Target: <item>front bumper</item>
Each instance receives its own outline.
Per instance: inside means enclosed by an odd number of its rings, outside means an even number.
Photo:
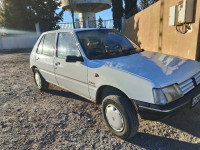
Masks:
[[[196,87],[181,98],[175,101],[165,105],[157,105],[143,102],[139,101],[135,101],[136,105],[137,105],[138,111],[142,119],[153,120],[157,120],[162,119],[166,117],[168,117],[179,111],[184,109],[185,108],[191,108],[192,104],[192,99],[200,93],[200,85],[196,86]]]

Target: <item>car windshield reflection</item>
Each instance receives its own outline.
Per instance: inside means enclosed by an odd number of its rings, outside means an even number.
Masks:
[[[131,55],[142,51],[142,50],[137,48],[133,43],[124,36],[117,31],[116,30],[100,29],[98,30],[92,30],[80,31],[76,32],[76,34],[85,53],[89,59],[106,59],[124,56]]]

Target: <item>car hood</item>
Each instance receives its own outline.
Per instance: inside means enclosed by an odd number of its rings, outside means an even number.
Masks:
[[[200,71],[200,63],[196,61],[191,60],[163,54],[155,52],[144,51],[144,52],[139,53],[127,56],[119,57],[110,59],[98,60],[93,60],[94,63],[94,61],[101,66],[105,66],[116,69],[120,71],[126,72],[133,75],[138,76],[145,79],[150,81],[154,84],[155,88],[163,87],[176,83],[181,83],[190,78]]]

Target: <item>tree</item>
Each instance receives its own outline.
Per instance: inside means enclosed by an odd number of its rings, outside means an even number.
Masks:
[[[70,10],[72,18],[73,26],[74,30],[75,28],[75,12],[76,4],[74,0],[69,0]]]
[[[98,22],[98,28],[103,28],[103,21],[101,17],[99,17]]]
[[[144,10],[145,9],[158,1],[160,0],[140,0],[139,5],[138,7],[140,11]]]
[[[40,23],[41,31],[45,31],[49,30],[56,29],[58,28],[57,23],[63,20],[63,16],[64,10],[60,10],[62,11],[60,13],[56,13],[56,11],[61,4],[59,1],[55,0],[20,0],[22,1],[26,1],[27,3],[26,7],[28,11],[27,12],[27,19],[31,24]]]
[[[23,1],[11,0],[5,0],[7,1],[2,1],[4,2],[3,6],[3,10],[0,15],[1,15],[1,21],[2,25],[8,28],[15,27],[19,27],[17,26],[22,25],[26,23],[25,19],[23,18],[26,18],[21,16],[26,15],[24,12],[24,8],[25,8],[23,3],[21,2]]]
[[[121,30],[121,19],[123,16],[124,9],[123,8],[123,4],[122,0],[112,0],[112,10],[113,14],[114,26],[115,29]]]
[[[150,3],[151,5],[159,1],[160,0],[150,0]]]
[[[55,13],[59,5],[60,7],[60,2],[59,2],[55,0],[6,0],[4,4],[3,13],[0,14],[0,18],[3,18],[2,21],[3,26],[6,28],[18,30],[35,30],[35,23],[40,23],[41,27],[41,31],[45,31],[50,30],[57,28],[56,24],[60,21],[62,20],[63,11],[62,13]]]
[[[141,11],[150,6],[149,0],[140,0],[139,5],[139,7],[140,11]]]
[[[0,25],[2,25],[4,21],[2,20],[4,20],[3,16],[4,12],[4,1],[2,0],[0,0]]]
[[[138,0],[124,0],[125,2],[125,14],[126,18],[128,18],[134,15],[138,12],[137,1]]]

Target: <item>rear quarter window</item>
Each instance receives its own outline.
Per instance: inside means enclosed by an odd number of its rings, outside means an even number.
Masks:
[[[56,34],[52,33],[53,34],[49,34],[45,35],[43,46],[43,54],[49,56],[53,56],[54,55],[55,45],[55,38]]]
[[[55,42],[56,34],[54,33],[49,33],[51,34],[47,34],[42,37],[38,46],[37,52],[38,54],[42,54],[48,56],[53,56],[54,54],[55,46]]]

